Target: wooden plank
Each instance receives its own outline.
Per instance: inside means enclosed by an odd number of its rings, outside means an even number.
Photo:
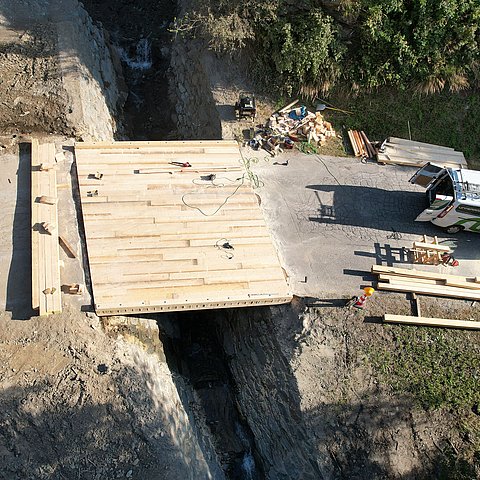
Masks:
[[[422,242],[413,242],[413,247],[417,249],[428,250],[432,250],[440,252],[451,252],[451,248],[447,246]]]
[[[383,282],[408,284],[413,283],[422,283],[428,285],[445,285],[445,281],[443,280],[430,279],[409,277],[407,276],[397,276],[393,275],[379,274],[378,279]]]
[[[406,316],[391,314],[384,314],[384,321],[388,323],[397,323],[410,325],[425,326],[439,327],[456,328],[465,329],[480,330],[480,322],[474,321],[461,320],[437,318]]]
[[[33,310],[38,310],[40,306],[39,293],[40,295],[40,271],[39,269],[40,235],[37,231],[39,223],[38,208],[35,204],[38,192],[40,191],[39,180],[39,176],[35,169],[38,165],[39,154],[38,150],[39,146],[37,139],[32,139],[31,152],[31,215],[32,265],[32,306]]]
[[[404,139],[403,139],[396,137],[389,137],[389,142],[395,144],[411,146],[417,146],[425,148],[434,148],[442,150],[454,150],[453,148],[449,147],[432,144]]]
[[[360,156],[360,152],[358,147],[357,146],[354,135],[352,130],[348,130],[347,132],[352,148],[355,157]]]
[[[50,203],[44,203],[38,202],[38,198],[45,197],[57,198],[56,177],[56,172],[54,168],[46,170],[40,170],[40,164],[52,163],[55,156],[55,144],[39,144],[37,140],[32,140],[32,166],[32,187],[31,191],[32,199],[32,307],[42,315],[61,312],[61,300],[58,238],[56,234],[50,235],[39,225],[45,222],[58,228],[58,210],[56,202]]]
[[[409,154],[405,152],[397,151],[392,151],[389,149],[384,151],[384,155],[387,155],[391,161],[418,162],[428,163],[429,162],[442,165],[445,164],[462,165],[466,165],[466,161],[464,157],[451,156],[423,155]]]
[[[371,268],[371,272],[375,274],[379,274],[381,273],[402,276],[406,276],[418,278],[436,279],[438,280],[475,282],[475,277],[465,277],[461,276],[423,270],[401,268],[399,267],[393,267],[382,265],[373,265]]]
[[[133,141],[111,142],[75,142],[75,150],[84,150],[121,149],[162,148],[168,148],[189,146],[206,146],[211,147],[220,146],[224,147],[227,146],[238,147],[238,143],[233,140],[187,140],[183,141]]]
[[[472,290],[461,288],[433,285],[418,284],[412,283],[407,284],[378,282],[377,287],[380,290],[403,292],[413,292],[419,294],[421,294],[453,298],[458,298],[476,300],[480,300],[480,292]]]
[[[58,238],[60,244],[67,255],[71,258],[75,258],[77,257],[76,253],[74,249],[68,241],[63,236],[59,235]]]
[[[403,159],[399,158],[391,159],[389,156],[382,153],[379,153],[377,156],[379,164],[380,163],[398,165],[402,166],[421,167],[429,163],[425,160]],[[443,161],[444,162],[434,162],[446,168],[458,168],[460,164],[447,162]]]
[[[480,290],[480,284],[476,282],[472,281],[468,282],[467,281],[449,280],[447,279],[443,281],[446,286],[465,288],[469,289]]]
[[[224,308],[234,308],[265,305],[276,305],[291,302],[291,296],[278,297],[270,296],[260,296],[255,298],[246,300],[244,299],[193,301],[185,301],[181,303],[173,304],[162,304],[162,302],[150,304],[150,303],[139,306],[125,306],[119,307],[116,303],[103,305],[95,304],[95,308],[97,315],[101,316],[122,315],[145,313],[150,313],[174,311],[181,311]]]

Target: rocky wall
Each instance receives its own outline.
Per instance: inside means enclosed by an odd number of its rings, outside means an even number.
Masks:
[[[221,124],[204,67],[200,60],[203,49],[199,44],[177,37],[173,43],[171,54],[169,92],[171,104],[175,106],[172,115],[172,122],[176,124],[178,137],[184,139],[222,139],[222,129]]]
[[[86,141],[113,140],[120,128],[117,122],[118,117],[127,95],[126,88],[122,79],[120,62],[115,52],[110,46],[109,39],[100,24],[94,24],[82,5],[75,0],[72,5],[72,9],[68,19],[59,23],[58,36],[59,63],[65,89],[69,94],[70,106],[67,110],[67,122],[74,126],[76,136]]]
[[[308,431],[303,422],[298,385],[290,366],[286,351],[278,343],[274,334],[275,326],[270,307],[229,310],[227,319],[218,315],[217,322],[218,330],[236,386],[238,406],[254,435],[256,452],[260,459],[266,478],[270,479],[287,480],[294,478],[317,480],[324,478],[317,460],[319,460]],[[282,311],[288,316],[288,307],[282,307]]]

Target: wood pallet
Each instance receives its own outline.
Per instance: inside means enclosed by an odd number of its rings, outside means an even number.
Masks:
[[[480,279],[477,277],[468,277],[416,270],[374,265],[370,271],[379,276],[378,289],[382,290],[402,292],[411,292],[428,295],[455,298],[475,300],[480,300]]]
[[[462,152],[456,152],[453,148],[440,146],[393,137],[391,137],[384,143],[382,151],[377,156],[378,162],[384,164],[391,164],[417,167],[421,167],[430,162],[444,167],[457,168],[467,168],[467,163]]]
[[[39,200],[43,196],[57,198],[55,162],[55,144],[39,144],[35,138],[32,142],[31,169],[31,215],[32,237],[32,306],[34,310],[38,310],[41,316],[62,312],[61,297],[59,260],[58,223],[58,211],[56,201],[52,203],[44,203]],[[41,226],[45,223],[50,224],[54,229],[51,235]],[[42,164],[45,168],[52,167],[41,171]]]
[[[177,141],[171,142],[76,143],[75,151],[95,308],[98,315],[107,315],[204,309],[287,303],[291,297],[277,254],[269,236],[257,198],[249,183],[236,142],[226,141]],[[191,167],[175,166],[171,162],[190,162]],[[234,249],[221,248],[227,241]],[[207,179],[210,173],[217,175],[213,181]]]

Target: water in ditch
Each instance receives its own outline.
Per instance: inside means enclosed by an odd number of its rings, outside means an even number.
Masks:
[[[95,21],[100,21],[107,31],[122,62],[124,76],[128,91],[123,120],[125,131],[131,140],[166,140],[175,138],[175,129],[170,119],[173,106],[169,104],[167,71],[169,64],[169,48],[171,39],[167,28],[176,11],[174,2],[160,2],[156,0],[145,0],[134,2],[127,0],[108,1],[102,0],[84,0],[85,7]],[[259,458],[256,453],[254,437],[246,421],[240,414],[235,397],[236,385],[228,367],[228,363],[216,331],[216,323],[207,312],[188,312],[177,314],[175,320],[178,324],[179,335],[171,336],[163,334],[161,338],[170,369],[186,378],[196,393],[211,433],[218,457],[228,480],[261,480],[264,476]],[[160,331],[162,322],[159,318]]]
[[[122,122],[126,133],[130,140],[162,140],[175,138],[175,128],[171,120],[172,107],[169,100],[167,72],[170,60],[170,47],[172,38],[168,28],[177,11],[177,7],[175,1],[143,0],[134,1],[128,0],[83,0],[85,7],[94,21],[100,22],[109,34],[112,45],[121,60],[125,82],[128,90],[128,95],[124,109]]]

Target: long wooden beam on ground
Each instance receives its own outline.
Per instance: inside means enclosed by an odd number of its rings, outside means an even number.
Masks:
[[[416,283],[392,283],[378,282],[377,287],[380,290],[403,292],[411,292],[428,295],[446,297],[476,300],[480,300],[480,291],[476,291],[464,288],[451,287],[436,285],[431,285]]]
[[[423,270],[409,269],[404,268],[387,266],[383,265],[373,265],[371,268],[371,272],[374,274],[386,274],[419,278],[433,279],[451,281],[469,281],[478,283],[480,286],[480,282],[476,282],[477,277],[465,277],[457,275],[446,274],[438,272],[431,272]]]
[[[31,216],[32,238],[32,306],[34,310],[38,310],[40,315],[45,315],[62,312],[61,299],[58,230],[58,211],[56,202],[52,204],[39,202],[40,197],[47,196],[57,199],[56,178],[56,169],[41,170],[41,164],[55,164],[55,144],[39,144],[35,138],[32,142],[31,167]],[[53,230],[50,235],[41,224],[49,224]]]
[[[480,322],[475,321],[459,320],[451,319],[433,318],[397,315],[391,314],[384,314],[384,321],[388,323],[395,323],[412,325],[423,326],[469,329],[480,330]]]

